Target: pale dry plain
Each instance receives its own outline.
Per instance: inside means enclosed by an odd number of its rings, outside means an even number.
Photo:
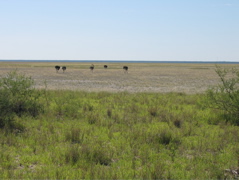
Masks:
[[[4,76],[9,72],[16,70],[20,73],[24,73],[25,75],[30,76],[35,80],[36,88],[45,88],[45,81],[47,85],[47,89],[51,89],[74,90],[96,92],[102,91],[113,92],[121,92],[125,91],[130,92],[182,92],[190,94],[206,92],[205,91],[210,87],[219,83],[219,79],[215,71],[216,64],[176,63],[94,63],[95,69],[93,73],[89,69],[91,63],[86,63],[76,62],[72,63],[50,62],[0,62],[0,76]],[[56,74],[55,65],[64,66],[68,67],[64,74],[62,70],[57,73]],[[234,67],[239,66],[238,64],[221,64],[220,67]],[[128,73],[125,73],[122,68],[126,64],[129,68]],[[108,64],[108,69],[103,68],[104,64]]]

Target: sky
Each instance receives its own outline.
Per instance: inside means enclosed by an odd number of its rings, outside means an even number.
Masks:
[[[13,60],[19,59],[24,60],[108,60],[181,61],[239,61],[239,0],[0,0],[0,59]]]

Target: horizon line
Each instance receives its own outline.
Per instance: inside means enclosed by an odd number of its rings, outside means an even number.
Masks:
[[[131,59],[126,60],[116,59],[118,60],[113,60],[91,59],[86,60],[84,59],[80,60],[82,59],[0,59],[0,61],[164,61],[162,62],[166,61],[170,62],[171,61],[175,62],[176,61],[197,62],[239,62],[239,60],[153,60],[149,59],[145,60],[136,60],[138,59],[130,60]]]
[[[209,61],[203,60],[199,61],[201,60],[43,60],[31,59],[33,60],[27,59],[0,59],[0,62],[36,62],[47,62],[45,61],[52,62],[113,62],[120,62],[137,63],[223,63],[223,64],[227,63],[234,64],[239,64],[239,61],[235,61],[225,60],[224,61],[220,60],[213,60]]]

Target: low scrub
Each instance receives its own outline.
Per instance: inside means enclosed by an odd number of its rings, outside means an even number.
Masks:
[[[29,115],[35,117],[41,112],[43,111],[43,106],[39,102],[40,97],[41,95],[40,91],[35,89],[34,86],[34,81],[30,78],[32,77],[26,77],[25,75],[17,73],[17,71],[14,71],[9,73],[8,72],[7,76],[1,78],[0,81],[0,126],[1,128],[7,126],[13,126],[14,117],[16,116]]]

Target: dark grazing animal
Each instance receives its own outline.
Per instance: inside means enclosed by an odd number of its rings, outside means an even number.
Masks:
[[[66,69],[66,66],[64,66],[62,67],[63,73],[64,73]]]
[[[60,66],[55,66],[56,72],[58,72],[60,70]]]
[[[126,71],[124,72],[128,72],[128,66],[123,66],[123,69]]]
[[[94,68],[94,64],[93,64],[90,66],[90,69],[93,73]]]
[[[106,65],[104,65],[104,68],[107,69],[109,67]]]

